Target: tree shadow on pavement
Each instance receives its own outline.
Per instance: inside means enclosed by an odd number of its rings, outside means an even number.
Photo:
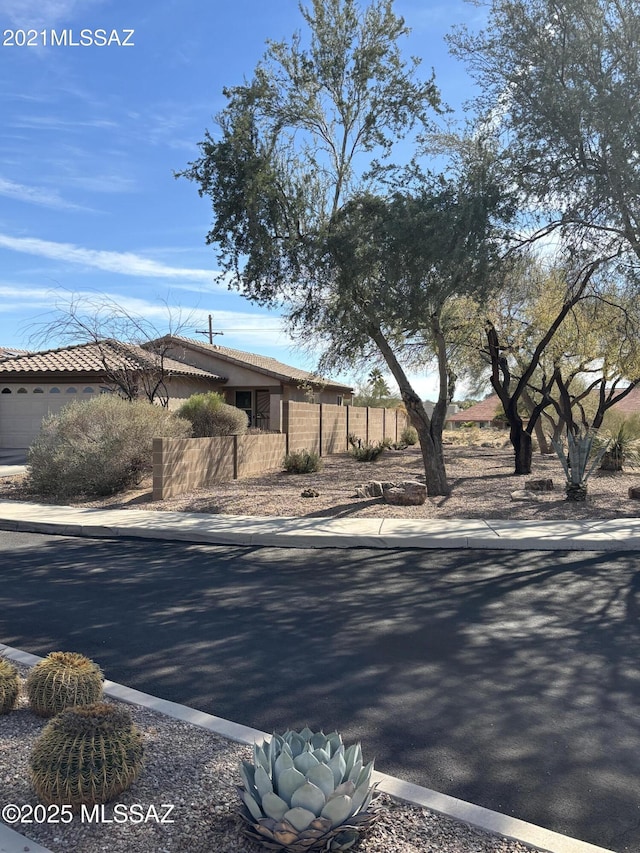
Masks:
[[[17,547],[0,555],[3,642],[39,654],[62,648],[86,653],[100,663],[110,679],[268,732],[303,725],[341,731],[348,741],[361,740],[366,757],[376,756],[377,769],[617,851],[640,849],[640,681],[638,667],[640,573],[634,553],[449,551],[296,550],[201,546],[167,542],[84,540],[41,536],[39,546]]]

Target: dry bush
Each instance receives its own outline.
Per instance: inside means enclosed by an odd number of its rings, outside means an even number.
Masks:
[[[87,402],[73,402],[58,413],[45,417],[39,435],[29,449],[28,458],[29,469],[28,484],[30,489],[39,494],[62,498],[90,495],[104,495],[116,493],[139,483],[144,476],[152,471],[152,439],[159,437],[174,437],[183,438],[191,436],[191,424],[167,410],[144,401],[126,401],[115,395],[105,394]]]
[[[192,423],[193,437],[209,437],[225,435],[244,434],[247,430],[247,415],[243,410],[227,404],[222,395],[215,392],[210,392],[192,395],[178,410],[176,414]]]

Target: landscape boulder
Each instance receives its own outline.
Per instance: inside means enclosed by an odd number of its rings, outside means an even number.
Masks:
[[[396,484],[392,482],[369,481],[369,482],[356,488],[356,496],[361,498],[382,497],[385,488],[393,488]]]
[[[546,502],[547,499],[541,493],[529,490],[525,488],[511,492],[510,497],[511,501]]]
[[[635,487],[629,487],[628,493],[629,499],[640,500],[640,485]]]
[[[534,479],[526,481],[524,485],[525,490],[536,492],[549,492],[554,490],[553,480],[550,478],[546,478],[542,479]]]
[[[415,481],[404,481],[393,486],[383,489],[383,497],[388,504],[404,506],[417,505],[421,505],[425,503],[427,495],[426,484]]]

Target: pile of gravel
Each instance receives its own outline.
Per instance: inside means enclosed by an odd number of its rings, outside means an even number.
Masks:
[[[241,853],[259,853],[263,849],[242,836],[235,787],[239,782],[238,766],[242,758],[251,758],[251,749],[207,731],[139,706],[127,705],[134,721],[143,733],[145,748],[145,768],[137,781],[117,802],[128,807],[140,804],[141,809],[126,811],[141,821],[114,822],[114,803],[104,806],[104,822],[82,822],[80,814],[70,823],[49,823],[11,824],[15,830],[57,853]],[[409,805],[382,794],[378,800],[382,814],[374,829],[357,848],[364,853],[530,853],[532,848],[484,832],[438,815],[426,809]],[[21,697],[17,710],[0,717],[0,806],[12,803],[21,806],[39,804],[28,782],[28,759],[32,745],[47,721],[29,712],[25,697]],[[18,666],[23,676],[28,668]]]

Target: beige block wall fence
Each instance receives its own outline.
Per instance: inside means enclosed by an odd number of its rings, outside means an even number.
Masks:
[[[384,437],[396,442],[409,420],[403,411],[285,401],[283,405],[283,432],[209,438],[178,439],[166,438],[153,439],[153,500],[162,500],[190,490],[275,470],[281,470],[285,453],[304,449],[324,455],[347,453],[349,433],[368,442],[381,441]]]

